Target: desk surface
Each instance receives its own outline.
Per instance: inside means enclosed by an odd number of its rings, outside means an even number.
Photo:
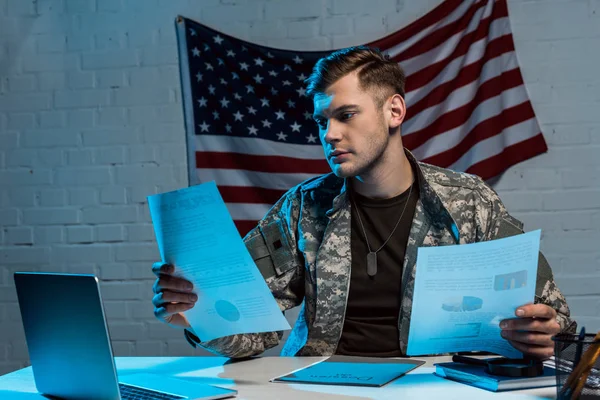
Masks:
[[[423,366],[418,368],[407,375],[381,388],[354,387],[274,383],[268,382],[272,378],[319,361],[323,357],[264,357],[234,363],[223,357],[115,357],[119,377],[142,372],[174,377],[195,382],[211,384],[239,390],[238,399],[280,399],[291,400],[312,398],[319,399],[432,399],[442,398],[446,400],[459,399],[528,399],[555,398],[555,391],[553,387],[529,390],[494,393],[443,379],[433,375],[433,363],[447,361],[449,357],[418,358],[428,362]],[[0,399],[14,400],[29,399],[48,399],[37,393],[33,379],[31,366],[0,377]]]

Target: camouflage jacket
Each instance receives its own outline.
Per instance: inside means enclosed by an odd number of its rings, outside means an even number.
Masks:
[[[331,173],[304,182],[288,191],[243,240],[283,311],[302,305],[298,319],[282,351],[281,355],[322,356],[334,354],[342,332],[349,290],[351,265],[351,208],[345,181]],[[401,352],[406,353],[411,314],[412,297],[414,285],[417,248],[423,246],[434,246],[480,242],[522,233],[522,223],[508,214],[496,192],[476,176],[449,170],[418,162],[407,152],[420,188],[420,197],[417,203],[404,259],[401,292],[402,300],[398,324]],[[198,344],[215,353],[234,358],[256,355],[279,344],[282,332],[269,332],[229,336]],[[552,272],[544,257],[540,252],[535,302],[549,305],[558,312],[557,319],[563,331],[574,331],[575,325],[569,317],[570,313],[565,299],[555,284]],[[186,337],[193,345],[198,339],[186,330]]]

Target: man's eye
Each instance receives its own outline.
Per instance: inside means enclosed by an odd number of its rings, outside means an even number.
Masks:
[[[342,114],[341,115],[341,119],[342,121],[350,119],[356,113],[351,112],[347,112]]]

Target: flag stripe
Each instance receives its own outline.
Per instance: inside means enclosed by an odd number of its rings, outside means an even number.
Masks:
[[[443,2],[433,10],[404,28],[381,39],[369,43],[370,46],[382,49],[389,49],[393,50],[400,43],[405,44],[421,34],[437,27],[445,21],[448,23],[455,19],[457,15],[462,15],[469,6],[469,2],[461,0],[451,0]]]
[[[244,153],[251,155],[276,155],[285,157],[307,159],[318,160],[323,161],[324,155],[321,146],[310,146],[278,142],[257,138],[234,137],[223,135],[197,135],[193,138],[196,151],[219,152]]]
[[[484,83],[479,87],[475,96],[469,103],[450,112],[444,114],[442,118],[438,118],[431,124],[427,127],[407,135],[404,142],[409,147],[414,148],[419,146],[432,138],[467,122],[473,112],[481,102],[498,95],[504,90],[524,84],[518,70],[513,70],[507,72]]]
[[[393,59],[398,62],[412,58],[422,54],[437,47],[446,41],[449,37],[462,32],[467,28],[469,24],[477,14],[482,14],[484,13],[486,4],[483,2],[473,4],[461,18],[449,24],[438,29],[434,32],[408,48],[394,56]],[[479,15],[479,21],[482,17]]]
[[[237,170],[232,170],[217,168],[196,169],[196,175],[192,181],[203,182],[215,181],[219,185],[242,186],[250,186],[262,188],[286,190],[295,185],[305,180],[315,176],[314,174],[296,174],[274,173],[268,173],[251,171]]]
[[[518,87],[504,92],[502,97],[498,96],[494,97],[483,102],[477,106],[473,113],[477,117],[468,120],[466,123],[447,131],[442,135],[438,135],[433,137],[425,143],[418,147],[413,149],[413,153],[420,159],[425,159],[435,155],[455,146],[461,142],[468,134],[473,129],[480,123],[501,113],[503,109],[499,109],[499,104],[503,107],[508,108],[519,105],[527,100],[526,93]],[[531,133],[538,133],[537,128]]]
[[[507,168],[513,165],[521,162],[547,151],[548,149],[545,141],[541,132],[538,135],[526,140],[504,148],[500,153],[479,162],[469,167],[466,172],[482,176],[496,176]]]
[[[262,188],[257,188],[246,186],[245,187],[220,185],[219,190],[223,199],[227,203],[240,203],[263,204],[274,204],[285,192],[285,190],[268,189]]]
[[[457,145],[445,151],[438,153],[433,156],[424,159],[425,162],[437,165],[451,165],[460,159],[462,155],[466,154],[472,146],[483,140],[499,134],[505,129],[512,125],[515,125],[527,120],[534,118],[534,112],[529,102],[525,102],[513,107],[503,110],[497,116],[484,120],[468,133],[466,137]]]
[[[508,68],[518,68],[516,59],[513,53],[507,50],[507,42],[510,42],[509,37],[505,36],[495,40],[489,44],[489,52],[484,58],[461,69],[459,74],[452,80],[439,85],[432,90],[427,96],[418,101],[414,102],[407,112],[406,121],[410,121],[415,116],[427,109],[433,107],[446,101],[453,92],[459,91],[469,84],[473,87],[480,83],[486,82],[491,78],[496,76]],[[447,101],[451,107],[456,105],[451,101]]]
[[[240,153],[210,152],[198,152],[196,155],[196,168],[210,168],[214,165],[218,165],[222,169],[242,169],[248,171],[265,172],[298,173],[321,174],[329,170],[328,163],[324,160],[308,160],[288,157],[264,155],[260,156]]]
[[[425,68],[432,66],[436,66],[441,63],[444,67],[457,58],[461,57],[469,52],[473,52],[473,46],[483,49],[486,45],[479,42],[485,38],[489,41],[499,36],[509,33],[502,22],[506,17],[501,16],[494,8],[491,14],[486,16],[480,21],[472,21],[467,31],[458,33],[449,38],[430,51],[421,54],[412,58],[397,61],[401,62],[407,76],[411,77],[416,73],[420,72]],[[484,52],[481,50],[477,50],[478,54]],[[500,25],[500,29],[496,26]]]

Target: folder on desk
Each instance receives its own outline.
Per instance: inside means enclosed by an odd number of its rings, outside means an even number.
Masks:
[[[380,387],[402,376],[425,363],[424,361],[412,359],[401,359],[366,357],[342,356],[335,355],[327,359],[279,377],[273,378],[271,382],[316,384],[339,385]]]

